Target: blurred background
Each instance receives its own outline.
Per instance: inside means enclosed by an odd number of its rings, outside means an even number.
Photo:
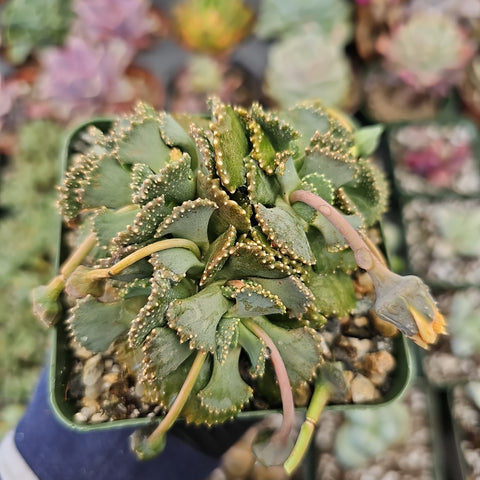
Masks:
[[[480,156],[478,128],[480,124],[480,0],[90,0],[0,0],[0,437],[14,425],[22,413],[48,355],[49,333],[32,318],[29,296],[30,289],[47,281],[55,268],[59,223],[55,205],[55,187],[61,174],[59,156],[66,132],[89,117],[107,117],[129,110],[139,100],[172,112],[205,112],[207,97],[217,95],[224,101],[243,106],[256,100],[268,108],[286,108],[304,100],[317,99],[350,115],[358,125],[382,124],[384,129],[376,160],[383,166],[391,185],[391,205],[383,223],[392,264],[399,273],[415,273],[428,282],[449,322],[450,335],[426,353],[412,348],[417,373],[404,399],[381,411],[348,413],[326,412],[316,439],[315,477],[325,479],[480,479]],[[226,457],[211,479],[283,478],[279,472],[262,469],[248,456],[247,439]]]

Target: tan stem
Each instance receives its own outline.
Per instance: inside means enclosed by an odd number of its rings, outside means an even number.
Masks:
[[[117,275],[123,271],[127,267],[132,265],[141,259],[146,257],[156,252],[172,248],[185,248],[191,250],[197,257],[201,256],[200,250],[196,244],[189,240],[181,238],[172,238],[170,239],[160,240],[144,247],[130,254],[111,267],[108,268],[108,275],[112,276]]]
[[[163,437],[173,425],[188,399],[203,366],[207,356],[207,352],[199,351],[185,380],[179,392],[165,417],[162,420],[155,430],[152,432],[147,441],[151,445],[155,446],[156,442],[161,442]]]

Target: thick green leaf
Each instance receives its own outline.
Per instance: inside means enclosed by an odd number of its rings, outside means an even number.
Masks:
[[[277,247],[282,254],[291,256],[294,259],[309,264],[313,263],[315,260],[307,239],[303,222],[291,209],[286,203],[277,201],[277,206],[272,208],[268,208],[260,204],[256,205],[256,217],[262,230],[267,236],[271,243]]]
[[[161,138],[161,133],[159,129],[159,118],[157,113],[154,109],[143,104],[138,104],[134,113],[124,119],[120,119],[114,126],[113,138],[116,144],[116,155],[119,162],[128,165],[132,165],[136,163],[140,163],[148,165],[155,173],[163,168],[170,159],[170,149]]]
[[[133,208],[125,210],[111,210],[104,208],[94,216],[92,223],[94,232],[101,247],[109,247],[112,241],[118,234],[120,232],[126,229],[128,225],[132,225],[135,218],[140,209],[136,208]]]
[[[290,273],[290,267],[282,262],[278,262],[274,256],[269,253],[261,246],[252,242],[250,243],[238,243],[230,249],[229,256],[222,269],[212,277],[216,280],[233,279],[241,279],[251,276],[255,276],[269,278],[280,278],[284,277]]]
[[[88,350],[95,352],[104,352],[114,340],[127,331],[136,313],[127,307],[132,306],[131,302],[123,301],[112,303],[101,303],[92,296],[88,295],[77,302],[76,306],[72,309],[71,316],[68,320],[68,324],[76,341],[77,341]],[[132,304],[138,305],[137,301]]]
[[[209,241],[208,238],[208,229],[210,217],[217,207],[213,202],[205,199],[198,199],[194,201],[187,201],[174,208],[170,216],[167,217],[158,228],[155,237],[161,237],[170,234],[175,237],[184,238],[193,241],[202,249],[208,248]]]
[[[357,267],[353,251],[349,248],[334,250],[328,246],[325,237],[315,228],[311,228],[307,233],[310,245],[315,256],[316,262],[313,268],[317,273],[332,273],[339,269],[349,273],[355,270]]]
[[[191,166],[191,157],[185,152],[179,159],[170,161],[156,174],[152,173],[146,177],[140,187],[137,189],[133,199],[134,203],[139,203],[144,204],[158,197],[163,196],[167,204],[171,202],[179,204],[187,200],[193,200],[195,196],[196,186],[196,181]]]
[[[382,172],[373,164],[366,159],[359,159],[357,167],[357,175],[355,180],[344,185],[342,190],[346,199],[340,198],[352,212],[361,214],[365,220],[367,226],[371,226],[380,219],[381,215],[388,209],[388,186],[385,178]]]
[[[214,216],[215,223],[221,223],[220,227],[223,232],[229,225],[233,225],[239,232],[248,232],[251,227],[249,216],[245,210],[222,189],[218,178],[203,177],[202,184],[198,189],[198,193],[200,197],[206,198],[212,201],[217,205],[218,209]]]
[[[174,284],[169,280],[161,277],[162,273],[157,271],[151,279],[151,291],[145,304],[140,310],[134,320],[132,321],[128,335],[130,345],[133,347],[140,347],[149,333],[151,332],[153,328],[163,326],[166,322],[165,315],[171,301],[188,297],[193,293],[189,283],[186,281]]]
[[[214,121],[211,126],[213,133],[213,145],[215,152],[216,169],[218,174],[225,189],[232,193],[245,183],[245,176],[244,159],[248,154],[250,149],[242,122],[231,106],[227,106],[214,99],[211,103],[211,112]]]
[[[242,380],[239,370],[239,360],[241,348],[237,347],[229,352],[224,362],[220,363],[214,356],[214,363],[212,375],[207,386],[198,393],[202,406],[213,414],[227,414],[232,417],[236,415],[250,399],[253,394],[253,389]]]
[[[285,307],[279,297],[266,290],[258,283],[249,281],[245,282],[240,282],[240,286],[230,287],[227,289],[230,297],[235,300],[235,304],[229,311],[227,315],[241,318],[261,315],[282,314],[286,311]]]
[[[165,112],[161,112],[159,115],[160,132],[163,140],[169,147],[176,147],[185,152],[190,156],[192,163],[192,168],[197,168],[198,164],[198,158],[196,146],[194,142],[181,125],[169,114]]]
[[[228,354],[233,348],[237,347],[239,335],[239,327],[240,319],[232,317],[223,317],[218,324],[216,335],[216,351],[215,353],[217,361],[223,364],[226,359]]]
[[[247,184],[250,202],[254,204],[259,203],[268,206],[274,206],[276,198],[280,193],[279,185],[275,183],[275,179],[266,175],[255,160],[249,159],[246,164],[247,172]]]
[[[204,265],[191,250],[183,248],[172,248],[154,253],[151,261],[155,268],[162,268],[166,271],[170,272],[173,280],[178,281],[188,273],[191,276],[196,277],[204,270]]]
[[[315,297],[314,304],[317,310],[322,314],[326,316],[333,315],[340,317],[344,316],[352,312],[356,304],[356,299],[353,281],[349,275],[342,271],[338,271],[330,274],[318,275],[314,274],[310,276],[308,284]]]
[[[112,237],[112,244],[119,246],[125,246],[129,244],[140,244],[146,242],[150,242],[159,225],[172,211],[172,207],[165,204],[163,196],[154,199],[142,206],[140,211],[137,211],[136,215],[132,222],[127,224],[125,228]]]
[[[254,378],[263,376],[265,371],[265,365],[267,353],[266,350],[266,346],[264,342],[253,334],[250,330],[241,323],[240,323],[238,328],[239,330],[239,343],[248,355],[251,365],[250,373]]]
[[[207,287],[196,294],[185,299],[178,299],[172,302],[167,311],[167,317],[169,326],[177,331],[182,341],[189,341],[191,348],[195,348],[200,350],[214,352],[216,351],[216,337],[217,325],[222,317],[231,305],[231,302],[224,297],[220,286],[215,284]]]
[[[295,276],[290,276],[278,279],[256,278],[251,278],[254,282],[258,283],[268,291],[279,297],[285,306],[290,317],[300,318],[312,304],[313,294],[301,280]]]
[[[288,330],[275,325],[264,317],[257,317],[253,320],[270,336],[279,351],[285,365],[290,382],[293,387],[300,382],[311,381],[315,374],[317,368],[323,361],[320,334],[311,328],[305,327]]]
[[[143,361],[143,377],[149,382],[162,380],[173,372],[177,370],[184,361],[193,353],[186,343],[181,343],[177,334],[171,329],[164,327],[160,327],[152,330],[146,340],[143,349],[144,358]]]
[[[206,256],[205,268],[200,281],[200,285],[202,286],[218,271],[219,271],[227,260],[229,254],[229,250],[234,244],[236,236],[236,228],[231,224],[226,231],[221,235],[211,244]]]
[[[377,148],[382,134],[385,128],[383,125],[373,125],[371,126],[366,126],[359,129],[354,132],[355,144],[357,148],[357,152],[358,156],[362,157],[367,157],[371,155]]]

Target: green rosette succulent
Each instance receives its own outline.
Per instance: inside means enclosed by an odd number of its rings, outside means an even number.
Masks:
[[[394,282],[365,245],[358,234],[377,223],[387,206],[387,186],[383,175],[369,158],[379,129],[355,129],[339,115],[330,113],[319,105],[300,105],[285,111],[267,112],[257,103],[248,109],[232,107],[212,98],[207,116],[172,116],[139,103],[133,113],[115,120],[107,134],[92,126],[85,132],[83,153],[74,154],[60,190],[60,209],[67,224],[85,232],[82,241],[48,286],[36,291],[36,308],[48,325],[60,316],[55,304],[60,291],[65,290],[72,302],[67,321],[74,339],[90,351],[102,352],[110,348],[126,348],[143,358],[137,368],[139,380],[145,385],[145,397],[161,406],[167,414],[148,438],[140,432],[132,437],[132,447],[141,458],[149,458],[163,447],[166,433],[178,416],[196,424],[221,423],[235,416],[251,402],[256,388],[271,386],[272,371],[278,382],[274,388],[285,412],[282,427],[270,438],[276,450],[287,453],[266,462],[285,463],[285,471],[293,472],[304,454],[304,442],[290,455],[295,390],[304,388],[306,382],[315,387],[309,417],[314,425],[329,393],[323,378],[335,377],[325,369],[319,332],[328,316],[344,316],[355,309],[356,299],[352,275],[358,264],[374,273],[377,284],[383,279]],[[416,298],[415,309],[422,321],[422,331],[428,329],[435,311],[429,302],[427,311]],[[325,202],[320,207],[309,201],[309,194]],[[404,304],[383,308],[390,316]],[[413,321],[408,321],[408,334],[418,334]],[[311,439],[310,423],[300,438]],[[271,453],[259,447],[264,460]]]

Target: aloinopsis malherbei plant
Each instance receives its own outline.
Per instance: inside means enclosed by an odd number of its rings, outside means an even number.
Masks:
[[[264,462],[283,464],[288,474],[295,470],[303,457],[322,408],[335,386],[327,378],[334,376],[323,360],[320,333],[327,316],[348,314],[356,305],[352,274],[359,266],[370,274],[377,292],[377,314],[426,347],[444,332],[444,321],[426,287],[415,277],[399,277],[388,270],[361,235],[379,220],[387,206],[387,187],[381,171],[369,160],[368,130],[357,130],[318,105],[299,105],[287,111],[271,113],[254,103],[249,109],[232,107],[212,98],[209,117],[171,116],[140,103],[132,114],[116,120],[107,134],[91,126],[85,138],[89,146],[73,159],[60,190],[60,208],[66,222],[83,233],[83,240],[49,285],[36,290],[35,310],[47,325],[59,319],[58,296],[64,290],[74,304],[67,319],[74,339],[90,351],[103,352],[113,344],[141,356],[138,374],[145,387],[144,395],[167,412],[155,431],[146,438],[141,432],[132,437],[132,447],[142,459],[159,452],[170,427],[179,416],[197,424],[223,423],[248,406],[256,389],[268,375],[267,365],[272,364],[283,408],[283,425],[265,441],[258,439],[257,453]],[[292,438],[294,392],[309,382],[313,391],[306,421],[296,442]],[[241,374],[240,358],[248,359],[250,384]]]

